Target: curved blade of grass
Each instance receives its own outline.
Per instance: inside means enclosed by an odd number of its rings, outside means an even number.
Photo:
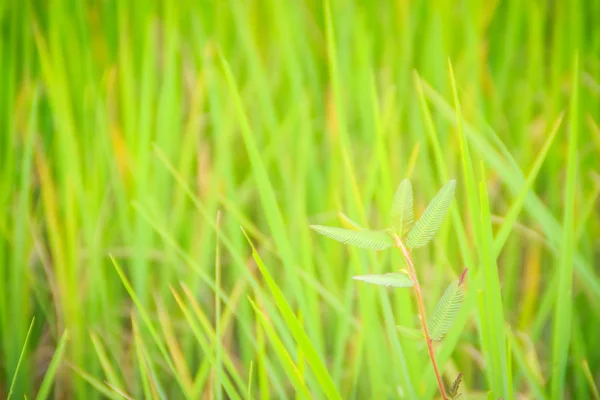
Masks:
[[[357,231],[363,230],[363,229],[359,224],[352,220],[342,212],[338,212],[338,216],[341,221],[342,224],[347,226],[347,229],[351,229]]]
[[[268,270],[248,237],[248,241],[252,247],[252,255],[259,269],[269,288],[277,306],[294,338],[302,350],[308,363],[313,371],[327,398],[330,399],[341,400],[342,398],[335,385],[328,371],[312,343],[280,289]]]
[[[594,377],[590,369],[588,361],[584,359],[583,361],[582,359],[582,366],[588,385],[589,385],[593,400],[600,400],[600,393],[594,379]]]
[[[515,336],[510,329],[506,329],[507,339],[510,343],[510,346],[517,365],[526,378],[527,384],[535,399],[545,400],[547,397],[543,389],[543,382],[540,382],[539,375],[534,372],[527,362],[527,356],[524,350],[522,349]]]
[[[287,376],[291,381],[297,393],[302,395],[302,398],[312,398],[310,392],[306,386],[303,376],[297,365],[294,362],[289,353],[281,341],[280,341],[276,331],[269,323],[267,318],[255,303],[255,302],[248,298],[249,301],[254,310],[263,329],[272,344],[274,349]]]
[[[110,258],[117,273],[130,297],[135,305],[144,324],[148,330],[154,342],[166,363],[173,376],[184,394],[186,400],[191,398],[188,392],[185,384],[181,379],[172,361],[167,349],[153,325],[151,321],[150,315],[134,291],[133,288],[115,258],[111,254]]]
[[[499,152],[485,140],[484,136],[471,125],[465,123],[464,130],[469,140],[481,156],[494,170],[512,192],[517,192],[524,188],[526,179],[513,156],[504,148],[502,153],[507,159],[503,159]],[[546,236],[554,247],[561,243],[561,225],[552,214],[546,204],[534,193],[530,192],[527,197],[525,207],[530,214],[542,227]],[[578,277],[587,294],[592,301],[600,300],[600,282],[596,277],[589,262],[581,253],[576,251],[574,257],[575,266]],[[456,125],[455,114],[454,110],[442,96],[430,86],[422,80],[424,90],[427,96],[446,120]]]
[[[104,346],[96,334],[92,332],[90,336],[92,344],[100,362],[101,367],[105,374],[108,382],[109,383],[118,387],[124,387],[115,370],[112,364],[109,359]]]
[[[318,225],[309,225],[312,229],[321,234],[342,243],[365,249],[378,250],[383,250],[391,247],[395,244],[393,238],[385,231],[378,231],[362,230],[358,231],[341,228]]]
[[[480,307],[481,319],[481,335],[484,340],[483,353],[492,390],[495,397],[502,397],[507,400],[513,399],[514,394],[510,381],[512,377],[509,371],[509,359],[507,353],[507,344],[505,332],[505,324],[498,268],[495,255],[493,253],[493,246],[492,231],[488,195],[484,179],[480,183],[480,222],[482,229],[483,237],[478,238],[477,242],[481,249],[481,270],[483,275],[482,300]],[[482,171],[481,176],[486,177],[482,162]]]
[[[407,274],[403,272],[390,272],[392,273],[380,274],[372,274],[366,275],[354,276],[353,279],[380,286],[400,288],[406,288],[411,287],[415,284],[413,282]]]
[[[202,332],[202,328],[198,325],[198,321],[194,317],[192,310],[184,302],[182,298],[176,290],[172,287],[170,287],[171,292],[177,304],[183,313],[187,323],[197,342],[201,348],[208,360],[207,366],[211,366],[215,361],[214,346],[209,342],[211,338],[205,335],[210,332]],[[228,374],[224,374],[222,384],[230,399],[240,399],[238,392]],[[232,376],[234,380],[239,379],[239,376],[235,370],[231,367]],[[242,382],[240,388],[243,388],[244,384]],[[191,308],[195,308],[193,303]]]
[[[494,252],[497,256],[503,247],[522,209],[526,199],[537,177],[537,176],[560,127],[563,119],[562,112],[554,124],[549,136],[542,147],[536,158],[524,185],[517,198],[513,203],[500,229],[494,239]]]
[[[414,220],[413,189],[410,180],[404,179],[400,184],[394,196],[391,213],[392,223],[398,235],[403,236],[411,230]]]
[[[111,387],[95,378],[94,376],[87,372],[79,368],[74,365],[70,365],[70,368],[78,375],[89,384],[96,390],[104,396],[109,399],[118,400],[122,399],[124,396],[114,391]]]
[[[150,363],[147,356],[147,352],[143,343],[143,339],[141,337],[138,326],[132,314],[131,321],[133,330],[134,344],[137,360],[139,375],[141,379],[144,396],[145,399],[150,399],[154,400],[159,399],[157,382],[154,381]]]
[[[570,107],[569,125],[568,154],[566,176],[566,182],[564,194],[564,208],[562,232],[559,261],[556,273],[558,280],[558,288],[552,334],[552,373],[551,392],[552,398],[561,398],[564,394],[565,377],[567,366],[571,336],[572,300],[573,267],[575,250],[575,202],[577,178],[578,160],[577,148],[578,142],[579,104],[578,99],[579,93],[579,63],[577,55],[573,64],[573,90]]]
[[[408,234],[406,238],[406,244],[409,249],[421,247],[427,244],[433,237],[439,228],[451,204],[455,192],[456,180],[451,180],[441,188],[439,192],[429,204],[426,210]]]
[[[11,383],[11,385],[7,396],[7,400],[11,398],[17,378],[18,374],[29,340],[35,321],[35,317],[33,317],[25,339],[15,370]]]
[[[13,378],[10,384],[10,388],[8,391],[8,395],[5,400],[9,400],[13,393],[15,386],[16,381],[17,383],[17,376],[21,367],[21,362],[23,361],[23,357],[27,348],[27,343],[29,343],[29,338],[35,322],[35,316],[31,320],[31,325],[30,323],[29,328],[27,331],[27,336],[25,336],[25,342],[23,342],[23,346],[21,349],[21,353],[19,356],[19,361],[17,361],[17,366],[15,369],[15,373],[13,374]]]
[[[37,393],[36,400],[43,400],[47,399],[50,392],[59,367],[63,356],[66,349],[66,344],[68,340],[69,336],[69,332],[65,330],[62,335],[59,341],[56,349],[47,370],[43,380]]]

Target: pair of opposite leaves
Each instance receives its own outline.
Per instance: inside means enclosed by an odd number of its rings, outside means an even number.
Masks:
[[[346,217],[347,221],[354,229],[348,229],[318,225],[311,225],[312,229],[319,233],[342,243],[366,249],[383,250],[397,245],[393,235],[398,236],[406,248],[412,249],[421,247],[429,243],[439,228],[451,204],[454,195],[456,182],[452,180],[443,186],[427,207],[420,219],[414,224],[413,190],[409,180],[404,179],[400,184],[395,194],[390,215],[392,227],[384,230],[368,230],[362,228]],[[429,331],[433,340],[440,340],[449,329],[460,307],[463,297],[462,285],[466,273],[466,269],[459,280],[451,283],[442,296],[432,315]],[[395,287],[413,287],[413,280],[405,272],[392,272],[392,273],[355,276],[355,279],[382,286]]]

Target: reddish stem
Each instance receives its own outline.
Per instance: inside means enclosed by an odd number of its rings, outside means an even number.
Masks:
[[[435,357],[435,354],[433,346],[433,341],[429,333],[422,295],[420,287],[410,255],[409,251],[405,246],[400,238],[394,234],[395,246],[401,250],[408,265],[410,278],[413,282],[423,329],[431,361],[437,380],[439,389],[443,400],[447,400],[447,397],[443,383],[437,364]]]

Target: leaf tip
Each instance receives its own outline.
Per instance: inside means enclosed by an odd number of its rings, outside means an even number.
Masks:
[[[459,279],[458,285],[459,287],[462,286],[466,277],[468,272],[468,268],[465,268],[465,269],[462,273]]]

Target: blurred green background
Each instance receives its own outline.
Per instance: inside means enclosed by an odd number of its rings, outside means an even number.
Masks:
[[[600,280],[598,276],[600,110],[600,0],[547,1],[398,1],[394,2],[249,0],[153,1],[2,1],[0,6],[0,397],[76,399],[122,398],[255,399],[313,398],[350,399],[437,398],[437,388],[425,346],[402,333],[420,327],[411,291],[389,290],[352,281],[352,275],[403,269],[399,251],[377,252],[349,248],[313,233],[308,224],[340,225],[338,211],[369,227],[385,227],[394,191],[402,178],[412,179],[417,216],[446,180],[457,178],[457,199],[432,244],[413,253],[429,313],[447,284],[469,266],[468,292],[457,322],[435,349],[448,385],[462,371],[464,399],[597,399],[600,376]]]

